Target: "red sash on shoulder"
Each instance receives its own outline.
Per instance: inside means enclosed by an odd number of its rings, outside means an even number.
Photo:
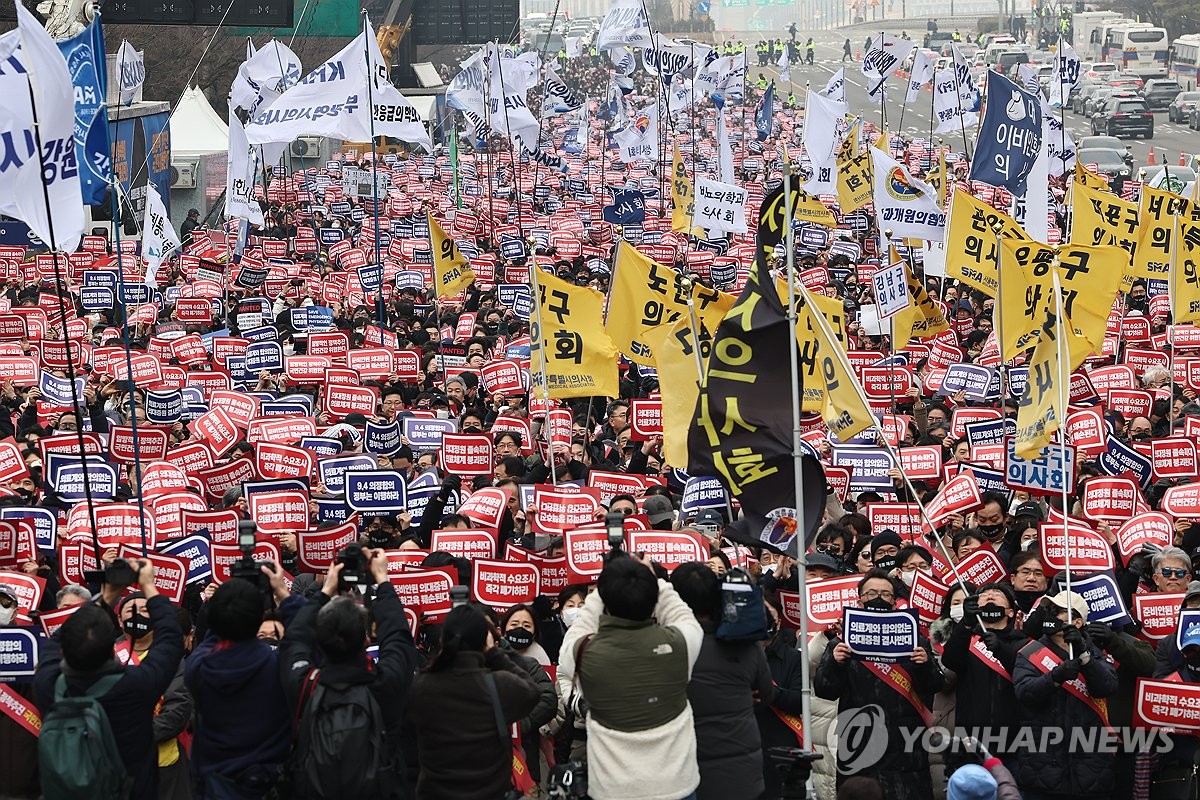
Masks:
[[[970,642],[969,649],[971,653],[988,667],[1011,683],[1013,679],[1011,675],[1000,661],[987,647],[982,638],[978,635],[973,635]]]
[[[917,693],[911,676],[902,668],[895,664],[879,663],[864,660],[859,662],[870,671],[886,685],[893,689],[908,701],[917,712],[926,726],[933,726],[933,714],[925,705]]]
[[[0,682],[0,709],[15,722],[35,737],[39,736],[42,725],[42,719],[38,710],[15,691]]]
[[[1106,702],[1103,698],[1092,698],[1088,692],[1086,684],[1082,678],[1078,677],[1076,679],[1063,683],[1062,687],[1094,711],[1100,718],[1104,725],[1109,731],[1113,731],[1109,721]],[[1057,666],[1062,663],[1062,659],[1047,647],[1036,641],[1032,641],[1021,650],[1021,654],[1025,655],[1033,666],[1043,674],[1048,674]]]
[[[781,722],[793,732],[797,739],[798,746],[802,748],[804,744],[803,729],[802,718],[790,713],[784,712],[772,706],[769,706],[770,710],[778,717]]]

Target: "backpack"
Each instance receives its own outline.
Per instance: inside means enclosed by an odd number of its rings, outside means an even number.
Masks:
[[[296,747],[293,756],[293,789],[296,797],[318,799],[361,797],[391,797],[396,782],[393,778],[382,712],[368,686],[364,684],[346,686],[322,685],[317,682],[320,669],[311,671],[306,679],[300,706],[302,710]]]
[[[123,674],[106,675],[98,680],[81,696],[67,696],[66,678],[60,674],[55,683],[55,704],[44,720],[38,740],[38,755],[42,789],[45,800],[114,800],[127,797],[133,783],[120,757],[106,712],[98,701],[122,679]]]

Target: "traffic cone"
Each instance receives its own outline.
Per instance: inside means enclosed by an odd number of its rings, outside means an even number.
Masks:
[[[861,48],[857,49],[856,50],[855,57],[855,61],[861,61],[862,59]]]
[[[1180,152],[1179,165],[1181,168],[1187,165],[1185,153],[1182,151]]]
[[[1155,155],[1154,148],[1151,146],[1149,149],[1149,154],[1147,164],[1148,166],[1155,165]]]

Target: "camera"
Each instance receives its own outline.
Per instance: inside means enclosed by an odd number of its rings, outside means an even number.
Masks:
[[[462,585],[453,585],[450,590],[450,595],[453,609],[465,605],[469,602],[469,591],[467,587]]]
[[[804,800],[807,796],[807,782],[811,774],[813,762],[824,758],[821,754],[792,747],[779,746],[767,748],[767,757],[780,773],[782,780],[780,797],[784,800]]]
[[[339,577],[339,592],[360,590],[369,584],[368,575],[367,557],[361,544],[353,541],[340,551],[337,557],[337,562],[343,565]]]
[[[232,578],[248,581],[258,587],[270,603],[272,593],[269,577],[261,571],[261,566],[268,566],[273,572],[274,564],[270,562],[259,562],[252,559],[257,540],[257,525],[251,520],[240,520],[238,524],[238,546],[242,553],[242,557],[231,566],[230,573]]]
[[[132,585],[136,582],[139,569],[136,565],[123,558],[117,558],[105,566],[103,573],[103,582],[111,587],[124,589]]]
[[[625,515],[617,512],[611,512],[605,515],[605,527],[610,550],[605,556],[605,561],[624,556],[625,552],[623,548],[625,543],[624,524]]]

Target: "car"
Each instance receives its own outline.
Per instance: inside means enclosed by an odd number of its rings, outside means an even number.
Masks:
[[[1097,91],[1090,94],[1084,101],[1082,112],[1084,116],[1090,118],[1094,116],[1097,112],[1099,104],[1113,94],[1111,87],[1105,86],[1100,86]]]
[[[1055,73],[1055,66],[1050,64],[1042,64],[1037,67],[1037,77],[1040,85],[1044,88],[1048,86]]]
[[[1164,165],[1153,170],[1144,170],[1145,174],[1140,177],[1144,184],[1152,188],[1165,190],[1185,197],[1191,196],[1193,186],[1197,178],[1196,172],[1190,167]]]
[[[1091,149],[1110,149],[1118,152],[1126,162],[1131,165],[1133,160],[1132,148],[1113,136],[1095,135],[1080,138],[1076,143],[1076,150]]]
[[[1080,71],[1081,78],[1091,80],[1097,80],[1106,79],[1115,76],[1119,71],[1116,63],[1106,62],[1086,62],[1081,64]]]
[[[1124,70],[1118,73],[1119,74],[1110,80],[1119,81],[1123,83],[1130,83],[1135,84],[1139,89],[1144,84],[1144,80],[1143,76],[1128,70]]]
[[[1151,109],[1167,109],[1170,115],[1170,107],[1174,102],[1175,98],[1183,92],[1183,88],[1177,80],[1168,78],[1149,79],[1142,88],[1141,94]]]
[[[1077,153],[1078,162],[1086,167],[1090,165],[1095,165],[1095,172],[1110,179],[1128,180],[1132,174],[1132,168],[1126,164],[1117,151],[1105,149],[1079,149]]]
[[[1084,114],[1084,106],[1089,97],[1090,97],[1101,88],[1101,84],[1095,83],[1084,83],[1072,96],[1071,103],[1072,111],[1077,114]]]
[[[1177,94],[1168,107],[1168,119],[1173,122],[1186,123],[1190,121],[1191,112],[1200,104],[1200,91],[1184,91]]]
[[[1153,138],[1154,126],[1154,115],[1144,100],[1134,97],[1113,97],[1106,102],[1103,109],[1092,117],[1092,134],[1098,134],[1102,131],[1109,136],[1114,136],[1124,132],[1134,136],[1143,136],[1148,139]]]
[[[1007,74],[1014,69],[1017,64],[1026,64],[1030,62],[1029,52],[1022,50],[1007,50],[999,54],[996,63],[1002,73]]]

